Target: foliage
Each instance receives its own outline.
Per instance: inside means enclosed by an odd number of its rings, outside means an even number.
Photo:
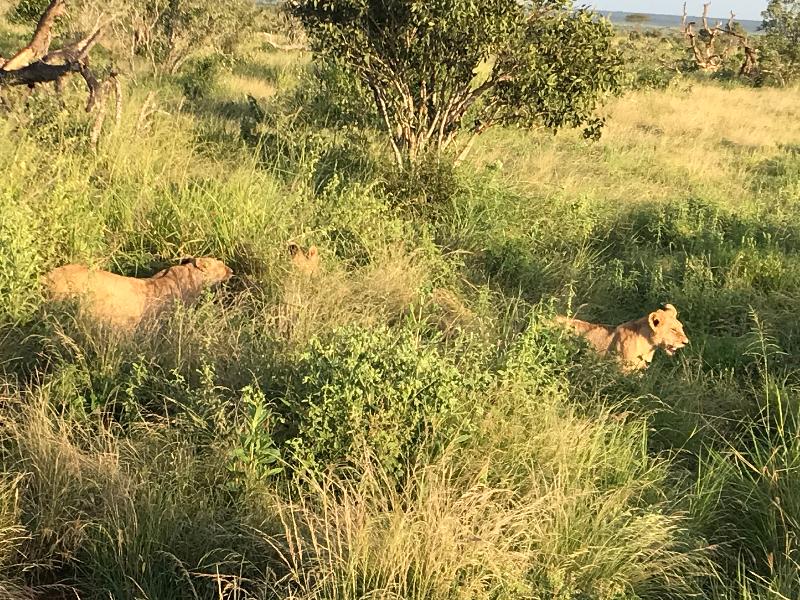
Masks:
[[[597,136],[602,122],[592,115],[601,97],[619,87],[620,60],[611,43],[613,33],[610,25],[584,10],[572,12],[567,2],[538,2],[527,8],[510,0],[492,3],[451,0],[435,3],[400,0],[388,4],[376,2],[329,2],[325,0],[297,0],[291,4],[292,11],[307,27],[315,51],[328,60],[337,61],[370,91],[399,166],[414,162],[428,152],[448,150],[460,132],[470,129],[477,134],[494,125],[515,125],[528,128],[541,125],[554,129],[585,126],[589,138]]]
[[[240,430],[238,442],[231,452],[231,463],[229,467],[234,476],[230,486],[234,489],[237,478],[248,484],[258,482],[283,471],[277,464],[280,458],[280,451],[276,446],[270,434],[274,423],[269,422],[273,419],[272,411],[262,391],[251,385],[242,390],[242,401],[247,409],[247,418]]]
[[[624,58],[628,79],[627,84],[634,89],[667,89],[671,83],[681,76],[685,66],[685,50],[683,40],[675,34],[661,33],[657,37],[645,36],[635,30],[630,32],[620,43],[620,50]]]
[[[218,57],[214,56],[206,56],[188,62],[185,66],[180,74],[177,78],[177,82],[186,98],[194,101],[204,99],[212,95],[217,87],[220,73],[220,63]]]
[[[769,76],[782,84],[788,83],[800,76],[800,3],[795,0],[770,0],[764,12],[762,28],[764,32],[764,37],[761,45],[763,57],[762,61]]]
[[[153,77],[142,61],[132,61],[120,126],[95,152],[76,142],[73,106],[80,108],[86,92],[68,85],[59,99],[43,88],[0,112],[0,311],[0,596],[219,600],[224,598],[495,600],[521,597],[554,600],[730,600],[798,597],[798,384],[800,374],[800,127],[797,88],[755,90],[699,77],[682,77],[667,87],[632,91],[612,101],[602,140],[590,144],[576,131],[558,135],[496,127],[480,138],[462,167],[424,158],[408,173],[387,173],[365,109],[354,101],[338,112],[310,89],[308,52],[277,52],[253,35],[202,101],[186,103],[174,77]],[[148,275],[188,255],[218,255],[232,266],[236,276],[192,307],[178,310],[158,328],[122,337],[90,326],[39,299],[38,278],[55,265],[79,261],[129,275]],[[552,315],[570,312],[594,322],[616,323],[638,317],[665,300],[677,305],[692,344],[672,358],[659,351],[647,372],[632,378],[552,324]],[[319,247],[322,269],[312,278],[298,277],[285,250],[288,241]],[[341,72],[311,74],[329,90],[363,100],[361,86]],[[641,44],[660,44],[648,61],[626,60],[628,71],[657,70],[675,47],[642,34]],[[346,393],[364,410],[351,419]],[[240,121],[252,136],[242,145]]]
[[[292,367],[293,371],[286,400],[288,411],[286,419],[293,433],[287,441],[290,459],[305,468],[321,471],[328,465],[344,464],[355,465],[363,456],[374,457],[388,472],[398,475],[421,454],[430,449],[439,450],[466,425],[473,381],[450,361],[409,331],[392,332],[381,328],[373,329],[347,328],[337,332],[328,340],[315,339]]]
[[[49,4],[51,0],[19,0],[9,14],[11,22],[30,24],[37,22]]]
[[[362,128],[380,127],[380,123],[373,111],[369,92],[362,83],[336,61],[321,57],[310,66],[297,88],[292,102],[298,107],[302,107],[303,112],[312,124],[317,127],[345,128],[355,126]]]
[[[148,58],[151,62],[172,73],[177,72],[184,63],[194,55],[203,53],[228,54],[232,51],[233,46],[252,21],[254,8],[252,0],[235,0],[227,2],[208,2],[204,0],[150,0],[140,1],[120,0],[123,5],[120,10],[122,16],[121,24],[129,37],[132,51]]]

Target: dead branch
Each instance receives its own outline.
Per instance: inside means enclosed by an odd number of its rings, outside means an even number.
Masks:
[[[52,29],[56,20],[66,13],[66,0],[52,0],[40,18],[30,43],[2,65],[3,71],[11,71],[20,69],[28,66],[42,58],[48,53],[53,34]]]
[[[49,51],[53,35],[52,30],[57,19],[66,13],[66,0],[51,0],[38,23],[31,42],[6,62],[0,62],[0,88],[7,86],[26,86],[32,90],[37,84],[53,83],[58,92],[62,87],[64,77],[77,72],[85,81],[89,94],[85,111],[96,114],[91,134],[92,146],[96,146],[105,118],[107,110],[106,101],[112,91],[116,98],[115,121],[118,126],[121,117],[122,89],[116,73],[112,71],[104,80],[100,80],[90,68],[88,57],[90,51],[99,41],[104,29],[110,24],[110,20],[100,17],[93,28],[85,36],[54,51]]]
[[[739,76],[754,76],[759,74],[760,70],[758,62],[758,54],[756,49],[751,43],[747,34],[739,32],[735,30],[735,13],[731,11],[726,33],[731,36],[737,39],[744,53],[744,58],[741,66],[739,70]]]
[[[735,28],[735,13],[731,11],[731,15],[725,27],[719,21],[712,29],[708,23],[708,15],[711,3],[703,3],[702,27],[698,33],[694,31],[695,22],[687,22],[687,13],[686,2],[684,2],[681,24],[682,31],[688,42],[697,65],[703,72],[716,73],[722,66],[731,53],[741,48],[745,56],[744,61],[739,71],[739,75],[751,75],[758,70],[756,50],[750,45],[747,35],[737,32]]]
[[[23,85],[32,86],[36,84],[54,82],[65,75],[80,71],[80,65],[77,63],[71,63],[59,65],[52,65],[39,61],[32,64],[16,70],[7,71],[4,69],[0,68],[0,85],[12,86],[17,85]]]
[[[91,49],[99,40],[104,28],[108,25],[108,22],[103,22],[99,19],[92,31],[82,38],[55,51],[51,52],[44,56],[43,61],[50,64],[66,63],[71,62],[80,62],[86,57]]]

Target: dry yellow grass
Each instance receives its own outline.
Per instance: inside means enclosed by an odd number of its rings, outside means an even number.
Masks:
[[[230,74],[223,79],[223,83],[226,93],[233,97],[245,95],[250,95],[259,100],[265,99],[274,95],[277,91],[277,87],[270,82],[263,79],[252,76]]]
[[[625,202],[686,197],[705,189],[713,188],[735,204],[743,198],[746,165],[770,158],[780,151],[780,146],[800,144],[800,89],[780,89],[724,88],[706,83],[663,91],[630,93],[606,106],[607,124],[600,142],[584,142],[577,131],[560,132],[555,138],[546,132],[526,134],[497,130],[486,135],[475,152],[474,161],[481,166],[501,161],[510,180],[516,185],[542,195],[588,196],[593,198]]]

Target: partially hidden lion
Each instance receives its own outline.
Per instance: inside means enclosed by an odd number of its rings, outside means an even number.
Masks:
[[[48,300],[57,301],[77,300],[80,313],[118,329],[134,329],[148,318],[157,317],[172,306],[176,300],[188,304],[194,303],[205,289],[229,280],[234,272],[220,260],[208,257],[184,259],[179,265],[169,267],[148,278],[127,277],[101,270],[94,270],[79,264],[70,264],[54,269],[42,278]]]
[[[613,327],[560,316],[556,317],[556,321],[571,328],[580,335],[588,340],[601,355],[611,353],[616,355],[624,371],[629,372],[646,369],[652,362],[656,349],[660,347],[671,357],[676,351],[690,343],[684,331],[683,325],[677,318],[677,309],[671,304],[666,304],[663,308],[650,313],[646,316]]]
[[[288,248],[293,266],[300,274],[308,276],[314,275],[319,271],[320,263],[320,259],[317,246],[310,246],[306,252],[297,243],[289,243]]]

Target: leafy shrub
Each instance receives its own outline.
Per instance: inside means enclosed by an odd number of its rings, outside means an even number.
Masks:
[[[418,210],[440,209],[448,205],[463,190],[452,163],[443,161],[436,155],[429,155],[403,170],[395,169],[388,171],[385,178],[384,187],[385,192],[395,206]]]
[[[314,62],[305,72],[294,93],[293,104],[304,107],[306,118],[315,125],[325,127],[370,126],[376,128],[381,127],[368,91],[361,82],[332,60],[321,59]]]
[[[281,455],[271,435],[271,421],[273,413],[265,398],[263,391],[254,386],[248,386],[241,391],[241,402],[247,412],[245,421],[239,426],[237,445],[231,450],[229,469],[233,475],[229,487],[234,487],[237,483],[259,481],[282,471],[281,467],[275,467]]]
[[[357,327],[345,327],[326,340],[315,339],[293,366],[286,401],[288,411],[287,420],[294,428],[287,441],[290,452],[289,460],[313,470],[324,470],[327,466],[345,463],[352,465],[365,455],[372,456],[387,470],[397,475],[420,453],[441,449],[469,424],[469,399],[476,389],[476,376],[461,373],[454,363],[430,345],[424,344],[412,331],[405,329],[395,333],[384,327],[367,330]]]
[[[800,3],[796,0],[771,0],[763,14],[764,19],[762,27],[765,34],[763,38],[762,51],[765,76],[770,80],[784,85],[800,77]]]
[[[681,73],[684,68],[682,64],[684,53],[681,43],[670,36],[666,36],[654,39],[649,35],[642,35],[639,31],[633,30],[628,35],[628,39],[621,44],[628,72],[628,86],[635,90],[642,89],[666,89]]]
[[[206,56],[188,62],[183,68],[177,80],[177,82],[186,98],[193,101],[204,99],[212,95],[218,86],[221,69],[221,65],[217,56]]]
[[[493,125],[545,126],[554,129],[586,126],[586,137],[597,137],[603,121],[593,114],[603,96],[620,88],[621,60],[613,44],[613,28],[586,9],[574,11],[570,2],[534,2],[532,11],[513,1],[491,3],[454,0],[432,4],[423,2],[328,2],[297,0],[288,4],[307,29],[315,54],[337,62],[371,91],[376,113],[380,114],[399,168],[415,162],[431,151],[438,153],[447,149],[461,131],[471,128],[477,133]],[[479,99],[482,109],[472,119],[465,118],[469,110],[475,108]]]
[[[36,23],[49,4],[51,0],[20,0],[12,10],[9,15],[10,20],[15,23],[25,24]]]
[[[22,319],[31,315],[36,306],[38,284],[37,279],[43,260],[40,241],[35,228],[38,219],[34,209],[26,202],[13,197],[11,193],[0,193],[0,306],[0,320],[6,321]]]
[[[211,50],[216,55],[229,54],[236,43],[253,22],[253,3],[247,0],[237,0],[225,2],[207,2],[203,0],[188,0],[170,2],[166,7],[157,0],[121,0],[121,10],[120,29],[129,34],[134,53],[148,57],[155,64],[174,74],[189,59],[198,52]]]

